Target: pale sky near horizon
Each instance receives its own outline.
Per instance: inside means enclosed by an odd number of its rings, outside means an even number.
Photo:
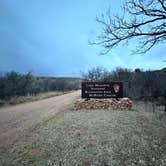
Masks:
[[[96,16],[99,16],[110,8],[112,13],[120,13],[123,0],[114,1],[112,0],[90,0],[92,1],[84,0],[85,1],[77,0],[27,0],[0,0],[0,72],[14,70],[18,72],[25,72],[32,71],[35,75],[50,76],[71,76],[75,77],[80,76],[80,71],[85,71],[93,67],[101,66],[111,71],[117,67],[122,67],[131,69],[140,68],[146,70],[151,69],[160,69],[166,67],[166,63],[162,61],[166,59],[165,48],[165,44],[157,46],[145,55],[131,55],[131,50],[133,49],[133,45],[116,47],[113,51],[106,55],[99,56],[99,52],[103,49],[98,46],[93,46],[89,45],[88,40],[93,39],[100,33],[102,27],[95,21]]]

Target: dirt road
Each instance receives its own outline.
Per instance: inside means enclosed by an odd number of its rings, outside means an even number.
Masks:
[[[67,106],[71,104],[74,100],[80,96],[80,91],[76,91],[74,92],[46,99],[34,102],[22,104],[16,106],[12,106],[6,107],[0,109],[0,148],[5,146],[12,145],[12,143],[18,139],[25,129],[27,129],[32,126],[33,126],[42,121],[46,120],[50,118],[57,113],[64,110]]]

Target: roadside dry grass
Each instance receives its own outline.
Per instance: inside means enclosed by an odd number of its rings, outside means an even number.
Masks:
[[[22,96],[15,96],[10,98],[9,100],[5,101],[1,101],[1,105],[0,106],[14,105],[18,104],[23,103],[34,101],[36,101],[48,98],[57,96],[65,94],[70,92],[72,91],[53,91],[49,92],[46,92],[40,93],[36,95]]]
[[[4,166],[10,165],[17,166],[27,165],[30,166],[148,166],[166,166],[166,117],[163,113],[158,113],[131,111],[105,111],[101,110],[89,111],[81,110],[83,111],[73,111],[72,109],[61,113],[47,122],[41,124],[34,128],[29,130],[27,134],[16,144],[10,149],[0,152],[0,163]]]

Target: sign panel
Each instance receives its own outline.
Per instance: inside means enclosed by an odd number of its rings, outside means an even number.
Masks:
[[[123,96],[123,86],[122,82],[82,82],[82,98],[88,98],[86,99],[93,98],[122,98]]]

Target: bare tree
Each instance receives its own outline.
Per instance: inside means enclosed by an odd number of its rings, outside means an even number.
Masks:
[[[83,79],[87,81],[107,81],[109,77],[109,73],[105,68],[99,67],[95,67],[89,70],[85,73],[83,71],[82,75]]]
[[[112,18],[110,11],[109,11],[104,15],[101,16],[101,18],[97,18],[97,22],[101,23],[103,26],[103,30],[100,36],[97,37],[96,41],[92,42],[92,44],[98,44],[105,48],[104,49],[102,53],[103,54],[104,54],[108,53],[111,49],[120,44],[126,44],[132,39],[138,39],[138,42],[136,48],[134,52],[135,53],[143,54],[150,50],[151,48],[160,43],[165,42],[166,38],[166,0],[127,0],[127,2],[123,4],[122,10],[123,8],[123,14],[114,16]]]

